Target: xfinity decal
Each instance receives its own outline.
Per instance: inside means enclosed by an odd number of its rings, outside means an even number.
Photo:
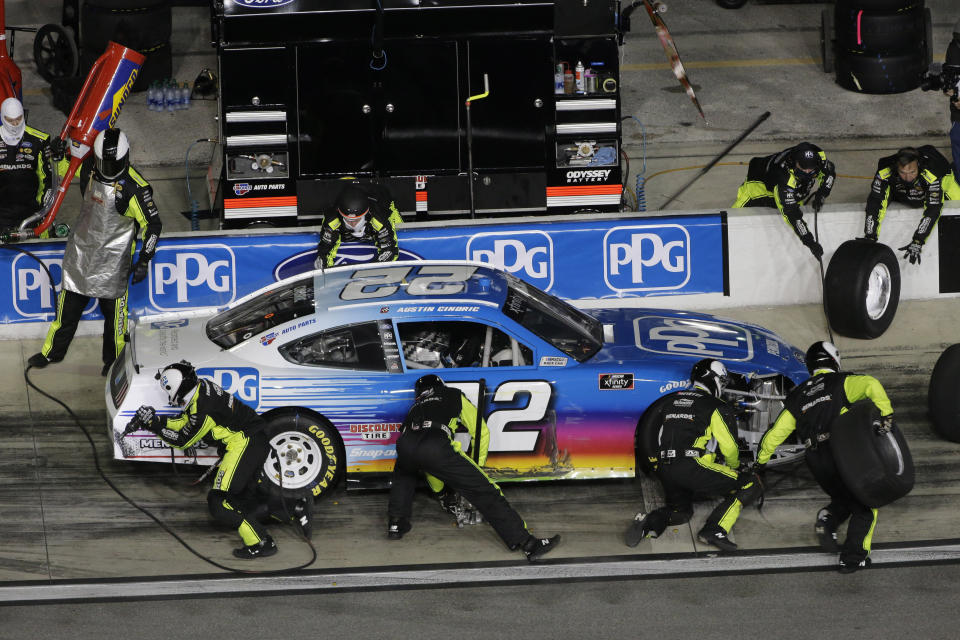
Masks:
[[[598,380],[599,390],[630,390],[634,389],[634,375],[631,373],[601,373]]]

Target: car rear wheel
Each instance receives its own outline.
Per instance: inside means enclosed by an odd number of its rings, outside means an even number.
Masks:
[[[638,425],[635,440],[635,453],[637,470],[648,476],[655,472],[659,455],[659,431],[661,424],[660,417],[661,413],[660,409],[666,400],[666,396],[662,396],[652,403],[642,417]]]
[[[960,442],[960,344],[954,344],[947,348],[939,357],[933,369],[929,385],[928,400],[928,408],[937,433],[947,440],[954,442]]]
[[[263,465],[263,475],[270,494],[286,497],[319,496],[327,494],[339,484],[345,473],[345,458],[342,440],[335,427],[324,417],[311,411],[297,408],[284,408],[270,411],[262,416],[267,423],[267,433],[272,450]]]

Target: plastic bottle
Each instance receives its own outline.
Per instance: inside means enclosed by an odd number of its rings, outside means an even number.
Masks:
[[[562,63],[556,65],[554,81],[555,83],[555,94],[564,94],[564,68]]]
[[[164,90],[164,104],[167,111],[172,112],[176,110],[176,106],[178,99],[174,89],[174,84],[172,81],[168,81]]]
[[[584,76],[585,68],[582,62],[578,60],[574,69],[576,93],[585,93],[585,78]]]
[[[181,89],[181,103],[183,109],[188,109],[190,105],[191,99],[191,93],[192,91],[188,82],[184,82]]]
[[[147,106],[150,111],[158,111],[157,104],[158,100],[157,99],[158,84],[155,80],[149,87],[147,93]]]

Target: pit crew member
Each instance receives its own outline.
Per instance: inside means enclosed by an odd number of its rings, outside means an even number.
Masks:
[[[51,141],[49,135],[25,124],[23,105],[15,97],[8,97],[0,105],[0,231],[17,227],[27,218],[37,212],[43,203],[46,192],[51,188]]]
[[[354,181],[344,186],[337,198],[334,211],[325,213],[313,268],[319,269],[333,265],[341,242],[366,242],[374,245],[376,250],[373,262],[388,262],[397,260],[399,253],[396,229],[403,221],[385,186],[374,184],[362,186]]]
[[[482,470],[490,437],[485,422],[477,413],[477,409],[459,390],[447,386],[439,376],[431,374],[420,377],[415,384],[416,398],[402,425],[402,432],[396,446],[397,454],[388,506],[388,539],[399,540],[411,529],[412,504],[419,470],[427,473],[430,486],[435,491],[441,491],[446,485],[462,494],[484,517],[511,550],[521,550],[530,562],[536,561],[559,544],[561,537],[537,538],[529,532],[522,518],[509,504],[499,488]],[[469,431],[472,447],[479,446],[479,461],[475,462],[463,452],[454,435],[459,426]]]
[[[806,351],[806,364],[812,377],[790,391],[786,399],[784,408],[770,429],[763,435],[758,452],[757,465],[760,472],[776,449],[794,429],[807,448],[805,460],[814,477],[830,498],[830,503],[818,512],[815,528],[819,543],[824,550],[839,554],[839,572],[851,573],[868,566],[872,537],[877,518],[877,511],[861,503],[844,484],[831,450],[829,438],[831,423],[853,403],[868,397],[879,409],[884,423],[893,423],[893,408],[881,384],[871,376],[842,372],[839,350],[830,342],[817,341]],[[838,544],[837,527],[849,518],[846,539],[842,546]]]

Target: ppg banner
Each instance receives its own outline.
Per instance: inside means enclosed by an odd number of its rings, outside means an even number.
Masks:
[[[496,225],[431,227],[401,226],[398,231],[401,259],[468,259],[492,264],[560,298],[571,300],[718,293],[727,291],[727,255],[724,213],[679,216],[599,219],[594,221],[542,221]],[[268,284],[313,268],[317,234],[293,232],[253,236],[201,236],[161,238],[146,281],[130,286],[128,304],[132,315],[223,306]],[[23,245],[36,258],[17,252],[0,250],[0,273],[11,287],[0,303],[0,322],[9,323],[50,321],[55,313],[56,296],[40,260],[59,287],[64,241]],[[341,244],[336,264],[365,263],[373,258],[374,248],[366,245]],[[92,299],[82,318],[89,320],[101,318],[96,301]]]

